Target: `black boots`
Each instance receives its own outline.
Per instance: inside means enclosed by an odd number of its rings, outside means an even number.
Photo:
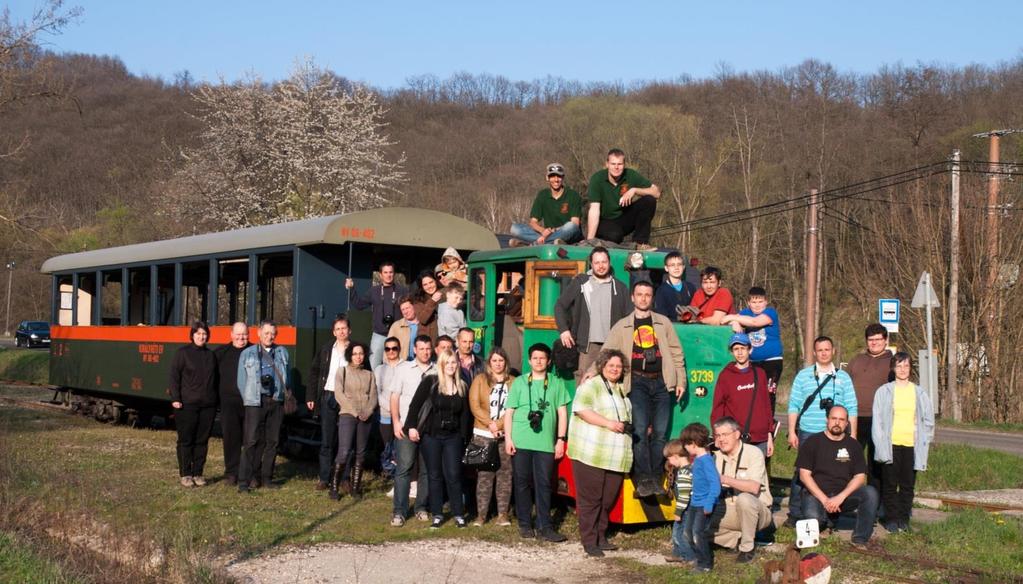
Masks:
[[[362,486],[363,464],[361,461],[356,461],[353,467],[351,475],[351,493],[355,496],[361,496],[362,492]]]
[[[331,477],[329,485],[329,490],[328,497],[333,500],[340,500],[339,485],[341,481],[341,476],[344,466],[343,464],[335,464],[332,469]]]

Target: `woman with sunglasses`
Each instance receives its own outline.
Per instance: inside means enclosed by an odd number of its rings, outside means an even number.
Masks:
[[[381,466],[388,479],[392,476],[394,468],[392,443],[394,439],[390,405],[390,394],[389,389],[395,381],[398,365],[404,361],[401,357],[401,346],[398,338],[391,336],[385,339],[383,346],[383,355],[381,364],[373,368],[378,394],[379,418],[379,429],[384,446],[381,456]]]

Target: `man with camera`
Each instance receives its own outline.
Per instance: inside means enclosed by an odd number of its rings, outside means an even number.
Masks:
[[[286,391],[290,388],[289,357],[286,349],[275,344],[277,325],[271,321],[263,321],[259,328],[259,343],[243,350],[239,358],[240,365],[237,372],[237,383],[245,408],[243,449],[238,479],[238,492],[248,492],[251,487],[261,485],[266,488],[280,488],[272,483],[273,470],[283,415],[283,404]]]
[[[743,441],[740,425],[734,417],[724,416],[713,423],[714,440],[718,450],[714,453],[715,464],[719,470],[722,489],[720,496],[725,505],[717,505],[710,522],[714,530],[714,542],[722,547],[738,549],[737,563],[750,563],[754,558],[756,532],[767,528],[772,522],[771,506],[773,501],[769,488],[769,479],[762,451]],[[768,400],[765,394],[761,399]]]
[[[652,310],[654,293],[653,285],[647,280],[637,280],[632,286],[633,313],[617,321],[609,332],[603,348],[618,350],[630,358],[631,367],[625,377],[625,385],[632,408],[634,464],[632,474],[637,497],[646,497],[663,493],[661,480],[664,466],[663,452],[672,410],[672,394],[679,400],[686,387],[683,351],[678,337],[670,320]],[[592,364],[583,377],[584,381],[598,373]]]
[[[857,437],[857,398],[851,378],[846,372],[836,368],[833,362],[834,354],[833,342],[827,335],[815,338],[813,345],[815,363],[799,371],[793,380],[788,407],[788,443],[791,448],[799,448],[801,443],[811,435],[824,431],[827,427],[827,412],[834,406],[843,406],[849,416],[848,427],[852,439]],[[798,519],[802,519],[801,512],[803,491],[798,471],[793,476],[790,494],[789,513],[785,525],[793,527]]]
[[[750,363],[751,341],[746,333],[734,333],[729,342],[729,347],[735,361],[727,365],[719,375],[715,386],[711,420],[716,421],[726,417],[741,421],[741,440],[760,449],[765,458],[773,456],[774,442],[772,431],[774,420],[767,384],[766,371]]]
[[[373,370],[382,363],[384,342],[388,335],[390,326],[401,317],[399,310],[398,301],[409,293],[407,289],[399,284],[395,283],[395,265],[389,261],[384,261],[379,266],[380,283],[372,286],[365,296],[359,296],[354,289],[354,282],[352,278],[346,278],[345,285],[348,291],[352,307],[357,310],[372,308],[372,322],[373,332],[370,345],[370,363]]]
[[[350,323],[346,317],[338,316],[332,324],[332,332],[335,338],[335,343],[323,345],[311,363],[309,379],[315,383],[315,392],[307,397],[306,405],[310,412],[315,412],[320,416],[321,442],[319,453],[319,479],[315,490],[323,490],[327,488],[331,470],[338,444],[337,435],[339,411],[339,405],[335,397],[334,389],[336,372],[348,364],[345,355],[350,340]]]

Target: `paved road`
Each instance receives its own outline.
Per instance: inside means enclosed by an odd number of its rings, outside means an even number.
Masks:
[[[1023,434],[1005,433],[983,430],[954,428],[939,426],[936,431],[935,442],[941,444],[965,444],[1002,451],[1023,457]],[[787,416],[780,414],[776,414],[776,419],[778,419],[783,429],[787,427]]]

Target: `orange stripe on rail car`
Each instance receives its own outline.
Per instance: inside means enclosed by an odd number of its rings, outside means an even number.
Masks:
[[[188,343],[190,327],[186,326],[63,326],[51,325],[51,338],[55,340],[77,340],[139,342]],[[209,344],[226,344],[230,342],[231,326],[210,326],[211,337]],[[296,328],[292,326],[279,326],[276,343],[281,345],[292,346],[296,344]],[[258,327],[249,327],[250,342],[258,342]]]

